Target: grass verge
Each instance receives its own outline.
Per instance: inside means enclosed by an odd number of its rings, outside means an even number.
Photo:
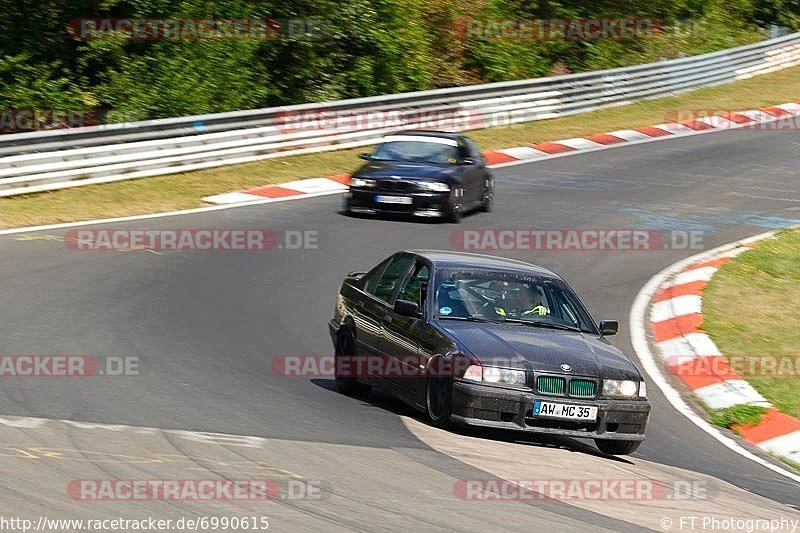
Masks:
[[[365,148],[360,149],[299,156],[179,174],[0,199],[0,228],[4,228],[161,212],[200,207],[204,196],[275,183],[351,171],[360,163],[355,156]],[[579,115],[472,132],[472,136],[484,150],[492,150],[667,122],[680,109],[711,109],[744,110],[797,100],[800,96],[800,66],[773,73],[716,87],[701,89],[674,97],[662,98]]]
[[[768,409],[759,406],[743,405],[736,405],[728,408],[712,411],[708,420],[713,424],[727,428],[733,428],[736,426],[754,426],[761,422]]]
[[[777,408],[789,415],[800,417],[800,330],[796,322],[800,314],[800,228],[780,232],[777,238],[760,242],[754,249],[744,253],[722,267],[712,279],[703,294],[703,329],[707,331],[723,354],[741,356],[746,363],[736,366],[755,370],[743,376],[759,392]]]

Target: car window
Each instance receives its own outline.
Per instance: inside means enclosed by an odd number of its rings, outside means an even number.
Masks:
[[[465,139],[468,151],[469,157],[474,159],[477,161],[482,161],[482,154],[478,146],[473,141],[469,139]]]
[[[399,281],[405,276],[414,260],[413,256],[405,255],[398,255],[393,258],[384,271],[377,285],[374,295],[378,298],[384,301],[389,302]]]
[[[375,267],[361,278],[362,286],[366,292],[374,295],[381,276],[384,270],[391,259],[392,258],[388,258]]]
[[[430,163],[448,165],[456,165],[458,156],[456,144],[453,140],[431,137],[394,136],[387,137],[370,158],[373,160]]]
[[[422,308],[424,307],[425,297],[430,271],[428,265],[422,262],[418,262],[415,266],[414,270],[398,293],[398,299],[401,299],[417,303]]]
[[[467,145],[465,139],[461,138],[459,139],[458,140],[458,145],[459,157],[462,158],[471,157],[469,154],[469,150]]]
[[[596,329],[588,313],[575,295],[563,282],[522,272],[495,271],[488,269],[444,269],[439,271],[435,286],[437,317],[477,318],[499,320],[511,319],[521,321],[530,321],[577,327],[583,331],[596,334]]]

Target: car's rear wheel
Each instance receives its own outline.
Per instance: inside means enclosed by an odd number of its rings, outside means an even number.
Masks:
[[[604,453],[611,455],[628,455],[633,453],[641,446],[641,441],[628,441],[599,439],[595,439],[596,446]]]
[[[449,195],[446,216],[446,220],[451,223],[459,223],[463,215],[463,187],[454,187]]]
[[[348,368],[353,365],[340,365],[340,358],[344,356],[350,356],[355,355],[355,344],[352,333],[345,328],[339,331],[337,338],[335,356],[335,382],[337,391],[343,394],[354,396],[366,395],[371,390],[371,386],[358,382],[356,378],[351,376],[343,376],[338,372],[342,368]]]
[[[451,425],[452,403],[452,381],[447,375],[429,375],[427,379],[426,388],[426,414],[429,421],[435,426],[441,428],[445,428]],[[431,364],[428,368],[438,368],[436,364]]]

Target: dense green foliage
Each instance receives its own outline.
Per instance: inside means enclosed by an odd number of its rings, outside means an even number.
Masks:
[[[130,120],[204,113],[425,89],[490,81],[502,81],[626,65],[715,50],[764,38],[763,28],[773,25],[800,28],[800,3],[795,0],[290,0],[28,0],[0,0],[0,108],[87,109],[110,111],[109,120]],[[99,18],[234,18],[313,19],[321,24],[316,39],[280,38],[265,40],[139,40],[117,39],[77,40],[66,31],[70,19]],[[666,21],[671,27],[659,38],[629,41],[613,40],[558,40],[469,38],[457,28],[467,19],[585,17],[651,17]]]

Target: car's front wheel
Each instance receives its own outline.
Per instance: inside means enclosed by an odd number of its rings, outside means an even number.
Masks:
[[[427,379],[426,390],[426,414],[429,421],[435,426],[441,428],[445,428],[451,425],[452,403],[452,380],[447,376],[429,375]],[[430,368],[437,368],[436,364],[428,366]]]
[[[494,199],[494,186],[492,181],[487,179],[484,188],[482,197],[482,201],[480,209],[483,212],[489,212],[492,210]]]
[[[463,215],[463,196],[464,192],[462,187],[454,187],[451,191],[446,208],[446,220],[451,223],[459,223]]]
[[[604,453],[610,455],[628,455],[633,453],[641,446],[641,441],[628,441],[599,439],[595,439],[596,446]]]
[[[337,391],[343,394],[354,396],[365,395],[371,390],[371,386],[358,382],[355,377],[343,375],[340,374],[340,369],[344,368],[348,368],[352,365],[342,365],[340,362],[342,357],[355,355],[355,343],[352,333],[345,328],[338,332],[335,353],[335,382]]]

